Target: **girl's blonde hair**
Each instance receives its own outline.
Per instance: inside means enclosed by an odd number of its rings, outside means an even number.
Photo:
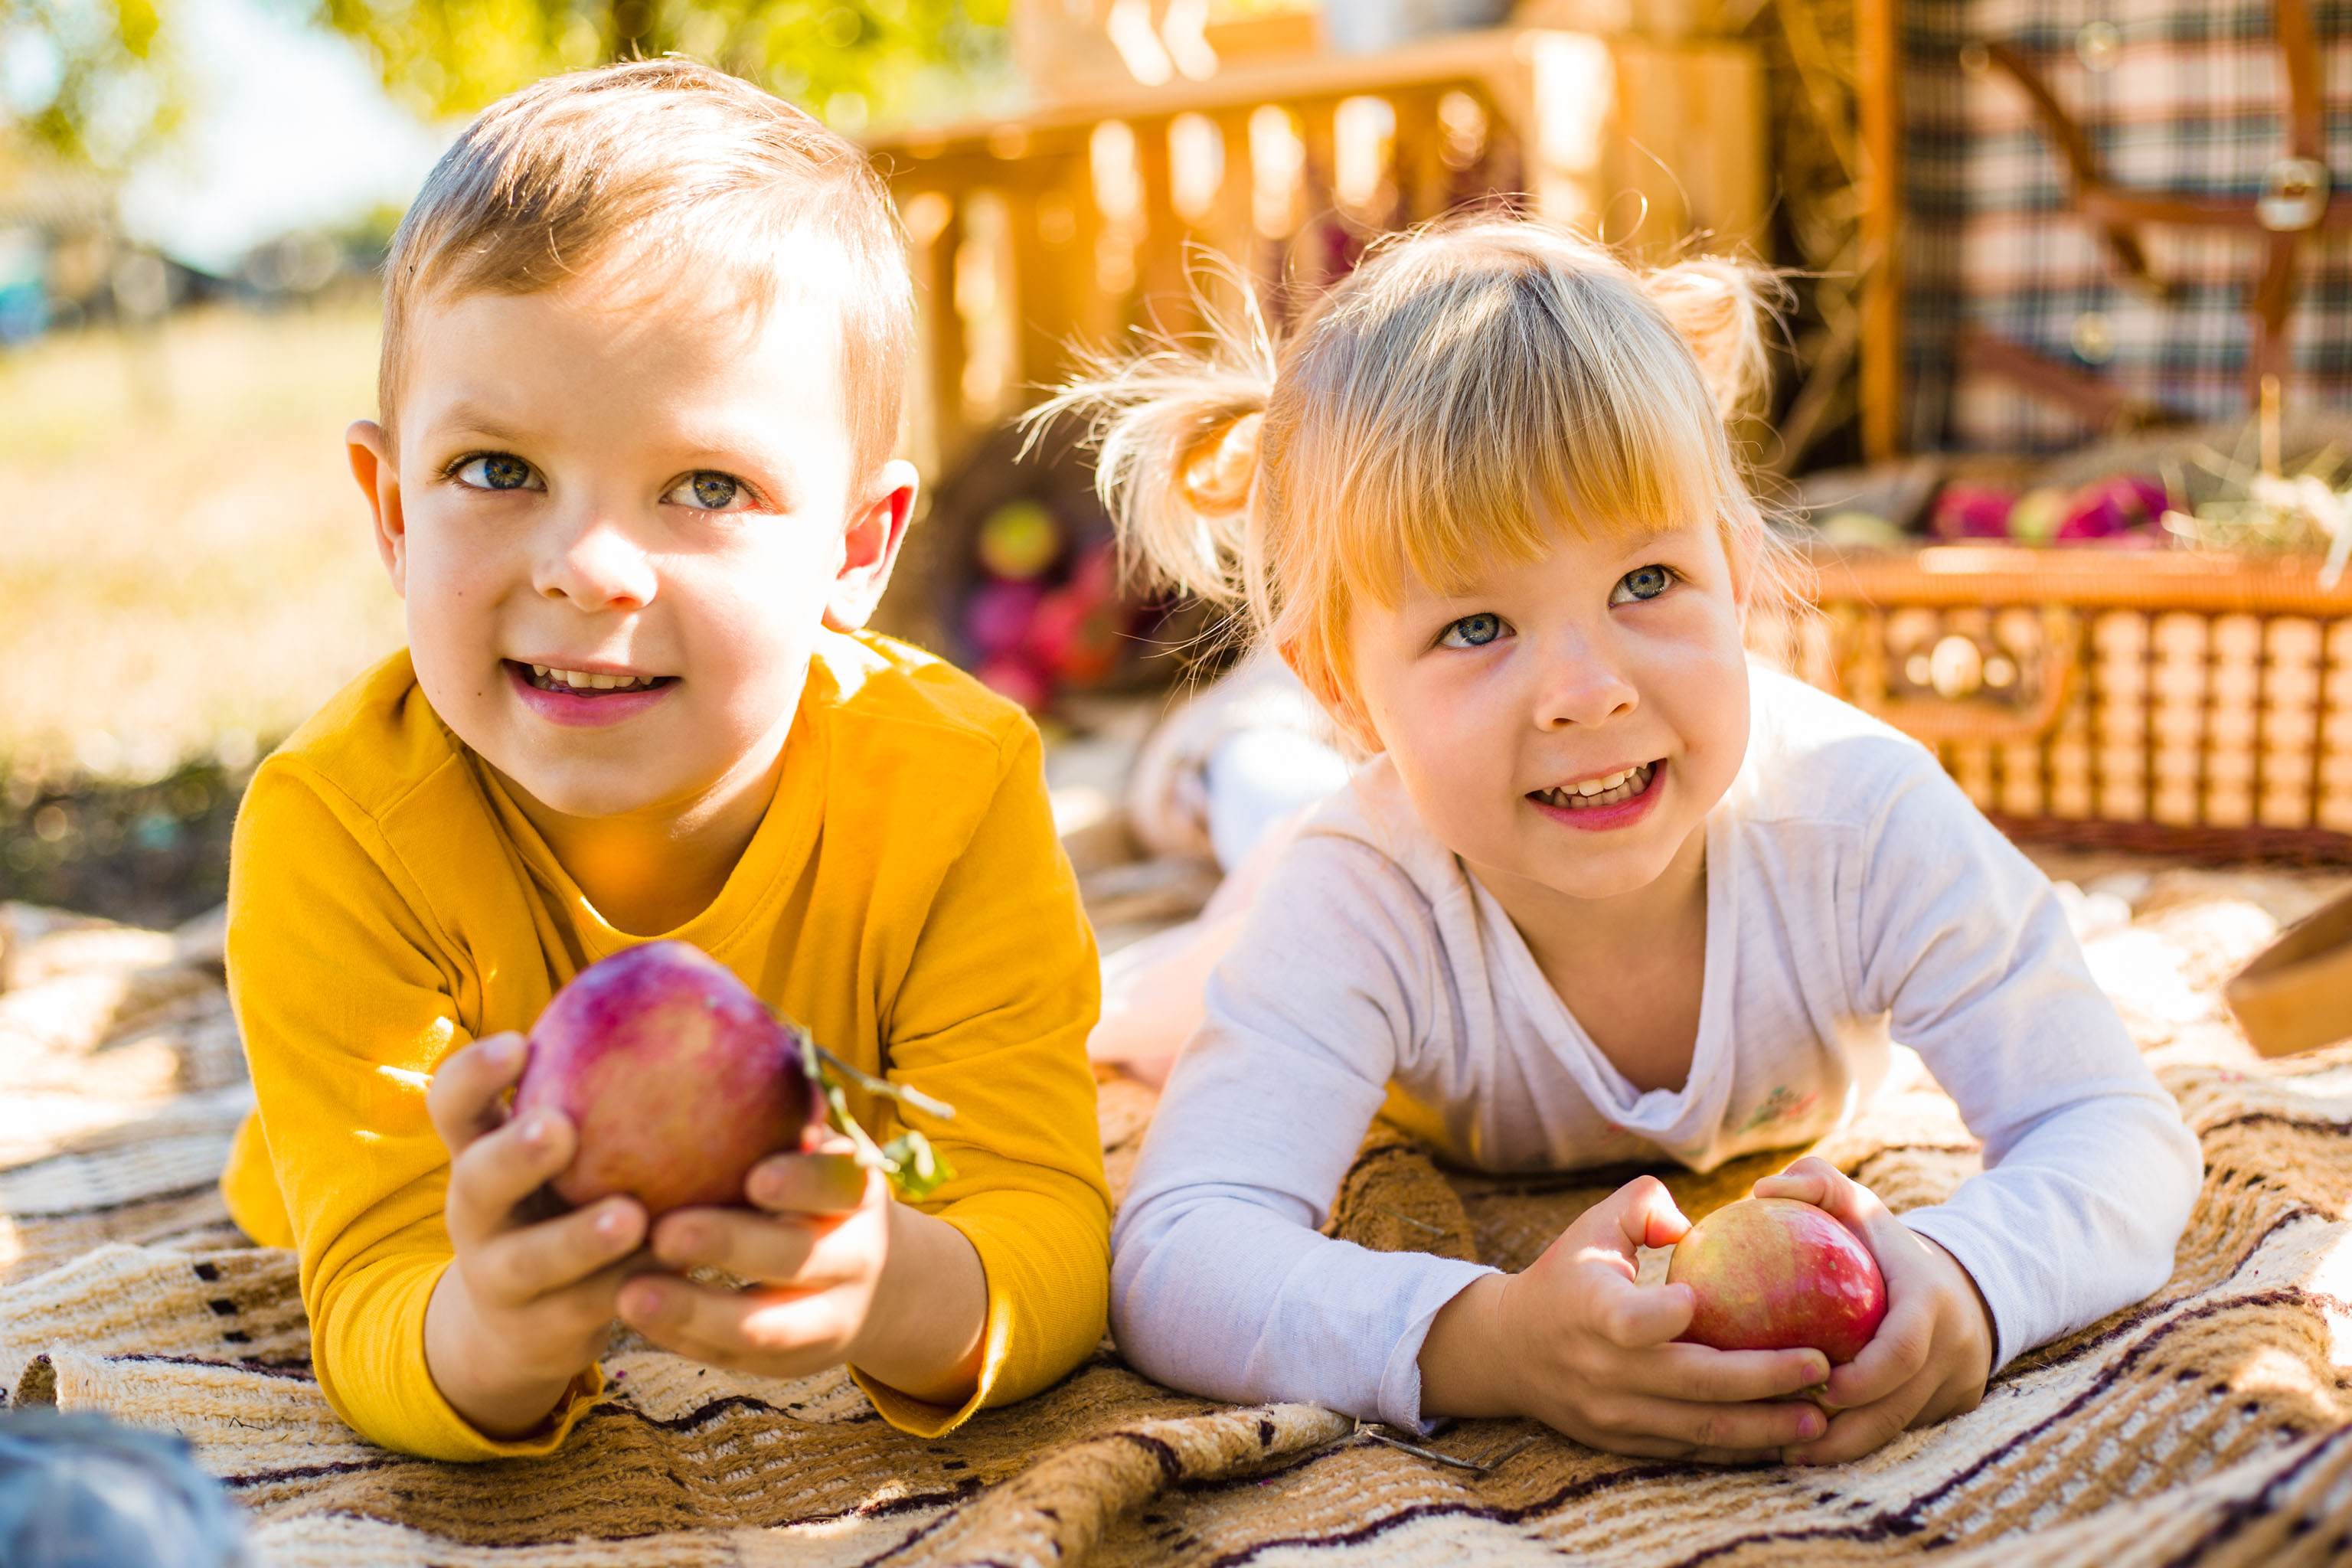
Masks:
[[[1328,708],[1352,706],[1345,635],[1355,603],[1397,604],[1409,577],[1450,592],[1483,562],[1541,557],[1555,518],[1582,529],[1654,531],[1712,515],[1753,601],[1785,594],[1789,555],[1746,490],[1727,427],[1763,380],[1762,272],[1729,259],[1700,258],[1639,271],[1605,248],[1532,219],[1487,217],[1427,227],[1386,238],[1278,344],[1249,304],[1193,339],[1123,361],[1103,360],[1037,413],[1090,412],[1098,450],[1097,481],[1130,558],[1156,578],[1240,612]]]

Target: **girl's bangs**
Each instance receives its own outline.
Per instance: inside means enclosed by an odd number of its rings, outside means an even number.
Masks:
[[[1293,474],[1289,499],[1320,511],[1333,557],[1326,565],[1353,595],[1392,607],[1416,581],[1440,593],[1460,592],[1485,568],[1535,560],[1549,552],[1555,527],[1634,537],[1727,514],[1740,491],[1719,416],[1686,351],[1654,313],[1588,299],[1589,279],[1515,268],[1454,276],[1449,288],[1417,289],[1382,321],[1357,321],[1354,361],[1301,413],[1321,452],[1350,455],[1319,484]]]

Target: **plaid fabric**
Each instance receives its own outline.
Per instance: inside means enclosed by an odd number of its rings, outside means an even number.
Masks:
[[[2140,230],[2154,275],[2179,288],[2168,302],[2120,281],[2095,227],[2068,210],[2064,166],[2036,124],[2023,91],[1998,68],[1972,77],[1958,67],[1958,49],[1969,40],[2002,40],[2027,57],[2085,132],[2116,186],[2244,198],[2258,193],[2267,165],[2286,153],[2286,82],[2272,32],[2270,0],[1906,0],[1905,6],[1906,360],[1913,391],[1908,438],[1916,448],[2043,450],[2073,444],[2093,433],[2073,415],[2031,399],[2004,382],[1954,363],[1955,331],[1971,322],[2188,418],[2226,418],[2245,411],[2244,368],[2252,331],[2243,307],[2261,265],[2257,233],[2152,226]],[[2352,234],[2305,237],[2286,406],[2352,406]],[[2352,183],[2352,0],[2310,0],[2323,60],[2328,161],[2337,187]],[[2077,42],[2092,23],[2111,24],[2118,42],[2104,71],[2089,67]],[[2086,339],[2095,351],[2101,322],[2110,350],[2104,361],[2077,352]]]

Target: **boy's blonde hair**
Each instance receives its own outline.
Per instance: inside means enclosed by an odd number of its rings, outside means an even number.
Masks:
[[[691,270],[722,275],[752,310],[764,309],[782,283],[814,284],[840,303],[845,420],[860,477],[886,462],[896,443],[914,307],[904,237],[886,186],[859,149],[805,113],[745,81],[685,59],[665,58],[551,77],[508,96],[476,116],[436,166],[399,226],[388,255],[379,392],[381,423],[394,434],[405,366],[405,337],[419,304],[436,294],[539,293],[601,269],[626,268],[650,297]],[[811,237],[838,250],[839,261],[808,279],[792,244]]]
[[[1760,272],[1712,258],[1639,272],[1604,248],[1531,219],[1486,217],[1418,229],[1385,239],[1277,345],[1252,309],[1238,321],[1215,318],[1201,342],[1100,364],[1040,411],[1092,410],[1099,452],[1097,479],[1131,554],[1155,577],[1241,611],[1328,708],[1352,706],[1345,637],[1354,603],[1397,604],[1408,577],[1450,591],[1484,560],[1534,560],[1549,551],[1549,518],[1583,529],[1650,531],[1711,515],[1751,596],[1777,597],[1787,583],[1786,552],[1744,487],[1726,426],[1762,380]]]

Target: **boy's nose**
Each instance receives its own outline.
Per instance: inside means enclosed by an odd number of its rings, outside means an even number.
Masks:
[[[657,576],[648,553],[620,526],[609,519],[596,518],[568,531],[543,557],[535,585],[543,596],[567,600],[582,610],[635,609],[651,602],[656,591]]]

